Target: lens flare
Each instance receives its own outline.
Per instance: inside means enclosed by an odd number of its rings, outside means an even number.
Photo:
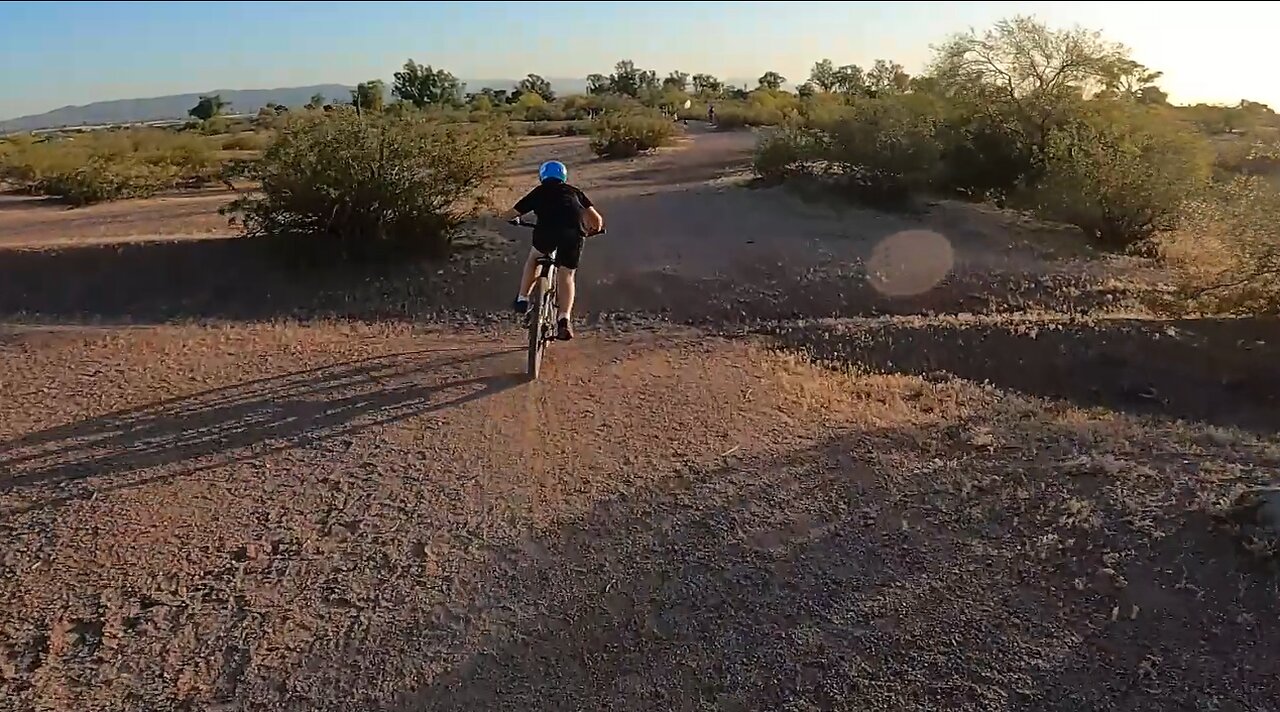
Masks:
[[[872,287],[882,294],[897,297],[918,295],[928,291],[944,280],[954,266],[954,251],[948,239],[940,233],[928,230],[905,230],[890,235],[876,245],[867,263],[867,278]]]

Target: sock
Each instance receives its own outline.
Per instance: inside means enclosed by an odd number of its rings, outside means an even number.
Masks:
[[[516,297],[516,301],[521,302],[528,302],[529,300],[527,296],[522,294],[521,294]]]
[[[562,320],[567,320],[569,317],[568,312],[558,311],[557,316],[557,321]]]

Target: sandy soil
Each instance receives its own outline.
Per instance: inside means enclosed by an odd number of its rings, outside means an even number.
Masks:
[[[285,276],[236,239],[9,249],[0,258],[0,458],[0,708],[210,710],[1275,709],[1278,573],[1216,517],[1239,489],[1265,481],[1280,465],[1280,329],[1274,323],[1122,319],[1121,264],[1082,265],[1054,243],[1062,234],[1003,214],[945,203],[918,217],[840,210],[737,184],[750,139],[741,134],[698,134],[677,150],[628,162],[588,162],[580,139],[533,141],[512,176],[550,155],[565,157],[606,214],[610,229],[584,256],[581,338],[551,347],[544,381],[525,383],[520,331],[501,312],[526,233],[501,231],[504,240],[451,266],[385,274]],[[95,237],[94,211],[41,222],[42,240]],[[164,232],[163,203],[110,205],[142,231]]]

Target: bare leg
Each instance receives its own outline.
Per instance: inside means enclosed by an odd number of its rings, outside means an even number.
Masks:
[[[557,319],[568,318],[571,314],[575,296],[575,270],[559,267],[556,271],[558,311]]]
[[[520,289],[518,297],[527,298],[532,289],[537,278],[537,265],[536,261],[540,255],[538,251],[531,248],[524,267]]]

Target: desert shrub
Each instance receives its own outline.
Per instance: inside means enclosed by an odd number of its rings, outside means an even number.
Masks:
[[[565,97],[561,102],[561,108],[567,120],[582,120],[591,119],[595,114],[603,109],[604,105],[602,97],[594,95],[576,95]]]
[[[255,165],[250,173],[261,182],[260,192],[239,199],[227,209],[242,219],[246,236],[268,237],[290,257],[302,260],[361,260],[411,254],[439,257],[448,254],[458,227],[480,207],[514,147],[506,127],[500,122],[480,124],[443,124],[418,115],[357,117],[353,111],[308,116],[291,123]]]
[[[851,106],[846,114],[832,123],[822,132],[827,135],[821,143],[825,158],[841,175],[851,198],[867,204],[882,207],[903,207],[915,193],[926,189],[933,183],[941,151],[936,136],[939,120],[928,107],[891,97],[883,99],[865,99]]]
[[[558,122],[538,121],[525,122],[525,129],[524,134],[531,136],[555,136],[560,135],[563,126]]]
[[[221,146],[222,150],[245,151],[261,151],[266,149],[270,144],[274,136],[272,132],[262,132],[255,131],[241,133],[227,137],[222,141]]]
[[[800,174],[816,177],[838,188],[847,197],[870,206],[895,209],[908,207],[915,195],[931,187],[935,179],[941,150],[937,137],[940,121],[935,107],[928,103],[897,97],[880,99],[863,99],[849,106],[828,109],[789,119],[779,129],[765,133],[757,145],[753,165],[756,174],[767,180],[778,180]]]
[[[953,115],[939,127],[938,137],[941,150],[938,188],[972,199],[993,201],[1002,206],[1016,193],[1035,179],[1036,160],[1034,147],[1016,122],[993,114],[964,112]]]
[[[821,159],[825,148],[820,131],[803,125],[797,122],[789,122],[781,127],[763,134],[757,144],[753,159],[753,171],[761,178],[770,182],[780,181],[799,173],[811,172],[810,162]]]
[[[1169,262],[1177,281],[1173,304],[1182,309],[1238,315],[1280,315],[1280,223],[1275,219],[1280,213],[1280,189],[1260,176],[1241,176],[1188,203],[1182,222],[1176,230],[1160,237],[1162,256]]]
[[[217,175],[217,162],[208,139],[196,135],[150,128],[86,133],[67,138],[41,141],[18,146],[0,158],[0,174],[32,193],[63,198],[75,206],[108,200],[147,196],[181,184],[207,182]]]
[[[747,127],[746,116],[746,111],[744,107],[728,105],[717,105],[715,115],[715,127],[719,130],[737,130]]]
[[[1184,204],[1203,188],[1209,172],[1209,157],[1204,140],[1140,108],[1114,108],[1083,113],[1078,119],[1051,132],[1047,142],[1043,173],[1030,196],[1030,203],[1041,216],[1077,226],[1089,237],[1110,248],[1126,248],[1149,238],[1158,231],[1173,228]]]
[[[206,136],[213,136],[229,133],[233,134],[254,129],[252,119],[238,118],[233,118],[225,116],[215,116],[199,124],[198,131]]]
[[[592,150],[599,156],[611,158],[626,158],[667,145],[673,140],[678,127],[669,119],[648,114],[633,113],[629,114],[605,114],[593,122],[593,137],[590,145]]]
[[[746,127],[767,126],[776,126],[782,123],[784,116],[781,110],[774,106],[764,106],[757,104],[747,104],[743,105],[733,104],[716,104],[716,128],[722,130],[734,130]]]
[[[84,163],[73,168],[51,171],[32,184],[33,192],[62,198],[76,206],[106,201],[149,196],[176,184],[180,176],[180,170],[174,165],[148,163],[133,157],[92,156]]]
[[[560,136],[566,136],[589,135],[593,129],[593,122],[588,120],[575,120],[563,122],[560,126]]]
[[[1271,143],[1260,141],[1235,140],[1214,140],[1215,155],[1214,160],[1214,174],[1219,180],[1229,181],[1237,175],[1257,175],[1280,174],[1280,142]]]

